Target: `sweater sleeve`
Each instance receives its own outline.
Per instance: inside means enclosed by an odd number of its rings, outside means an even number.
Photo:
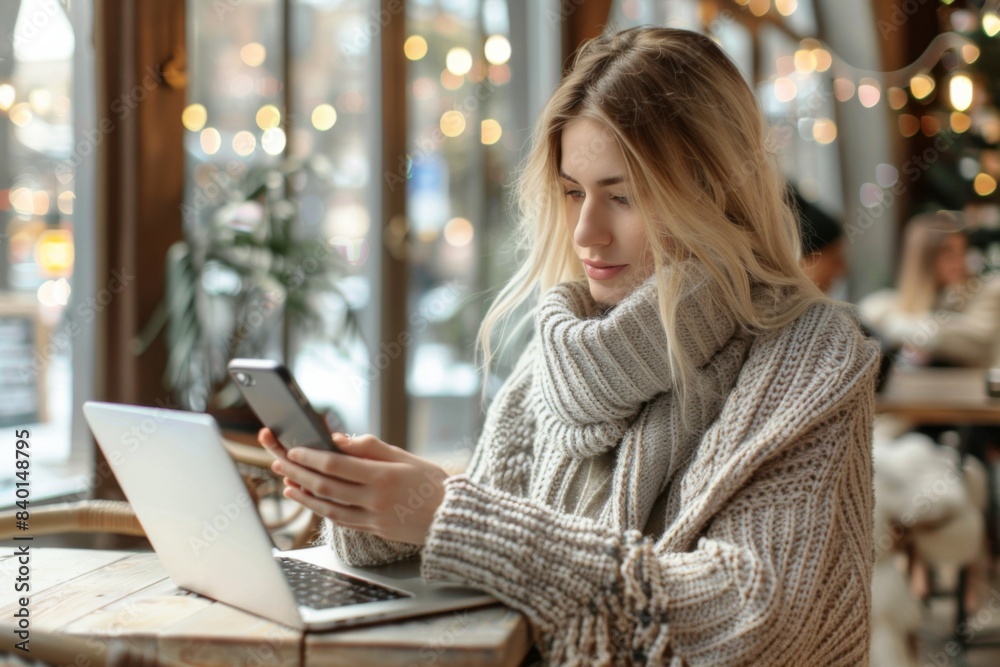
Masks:
[[[360,567],[384,564],[410,557],[420,553],[421,546],[387,539],[370,533],[338,525],[328,518],[324,518],[320,543],[330,545],[338,557],[346,564],[355,567]]]
[[[871,404],[865,403],[815,427],[757,470],[748,483],[717,512],[690,552],[667,551],[660,540],[633,531],[619,532],[590,519],[569,515],[457,475],[446,482],[446,498],[435,517],[422,556],[424,579],[455,582],[483,589],[526,614],[547,664],[588,665],[653,664],[785,665],[790,664],[867,664],[871,572],[874,556],[872,530]]]
[[[535,343],[531,341],[498,393],[487,414],[483,433],[466,469],[467,476],[491,487],[513,493],[525,492],[530,478],[532,427],[525,398],[530,381],[530,363]],[[337,525],[329,519],[324,519],[319,543],[330,545],[339,558],[349,565],[357,567],[383,564],[411,557],[421,552],[421,546],[407,543],[389,540],[373,534]],[[488,442],[499,443],[494,447],[487,447]]]

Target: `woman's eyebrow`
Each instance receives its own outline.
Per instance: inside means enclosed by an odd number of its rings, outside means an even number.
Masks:
[[[597,183],[598,188],[617,184],[625,181],[625,176],[621,175],[610,177],[600,179]],[[560,177],[579,185],[581,183],[561,170],[559,172]]]

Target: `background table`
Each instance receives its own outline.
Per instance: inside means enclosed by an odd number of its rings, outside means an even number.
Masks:
[[[882,392],[876,396],[876,412],[895,415],[917,425],[1000,425],[1000,398],[989,397],[985,392],[985,369],[943,368],[920,368],[916,369],[896,369],[892,371]]]
[[[522,615],[501,605],[445,613],[371,626],[320,633],[304,633],[173,586],[154,553],[76,549],[31,548],[30,654],[21,657],[74,664],[74,656],[88,659],[90,665],[103,665],[109,653],[119,653],[125,646],[134,654],[156,659],[158,664],[193,665],[369,665],[520,665],[531,646],[527,623]],[[21,653],[13,650],[17,603],[13,586],[18,564],[7,547],[0,556],[0,636],[0,653]],[[61,657],[51,650],[59,643],[63,648]]]

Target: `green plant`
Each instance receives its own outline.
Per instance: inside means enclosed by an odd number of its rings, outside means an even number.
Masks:
[[[274,167],[252,167],[232,178],[226,187],[225,200],[206,215],[186,215],[185,239],[172,244],[167,254],[165,296],[133,343],[136,354],[142,354],[163,330],[169,355],[163,381],[182,405],[191,410],[224,409],[242,404],[241,395],[226,373],[226,364],[234,357],[278,357],[287,362],[293,334],[320,330],[341,348],[359,330],[350,303],[336,284],[348,265],[336,248],[314,234],[305,234],[297,220],[297,207],[287,196],[290,182],[300,186],[310,179],[325,178],[322,160],[290,161]],[[329,296],[335,297],[333,324],[321,312],[319,297],[327,299],[321,310],[329,310]]]

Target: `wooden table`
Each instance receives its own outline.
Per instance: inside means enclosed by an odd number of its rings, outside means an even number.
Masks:
[[[173,586],[154,553],[30,547],[30,655],[14,650],[18,602],[14,587],[19,565],[8,546],[0,555],[0,653],[61,664],[101,666],[125,664],[115,658],[126,651],[161,665],[279,665],[285,667],[308,665],[394,666],[427,665],[520,665],[531,646],[527,623],[520,613],[499,605],[331,632],[303,633]]]
[[[989,397],[985,392],[985,369],[945,368],[921,368],[917,369],[896,369],[892,371],[882,392],[876,396],[876,412],[898,416],[916,425],[1000,425],[1000,398]]]

